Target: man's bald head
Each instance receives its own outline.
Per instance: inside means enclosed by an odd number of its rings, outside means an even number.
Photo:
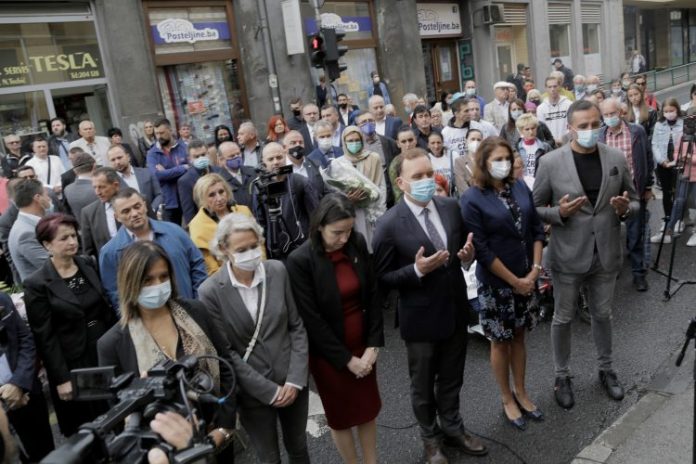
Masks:
[[[285,149],[282,145],[276,142],[270,142],[265,145],[262,151],[262,162],[267,170],[272,171],[284,166],[286,163]]]
[[[613,98],[608,98],[601,102],[599,106],[602,114],[620,111],[621,107],[620,108],[620,103],[617,99]]]
[[[225,155],[230,153],[231,152],[237,152],[241,151],[239,146],[236,142],[230,141],[223,141],[218,147],[218,151],[223,157],[227,157]]]
[[[286,150],[295,146],[300,145],[304,147],[304,139],[301,133],[295,130],[292,130],[287,133],[283,139],[283,146]]]
[[[79,123],[78,130],[81,137],[90,142],[94,141],[95,134],[95,130],[94,123],[89,120],[84,120]]]

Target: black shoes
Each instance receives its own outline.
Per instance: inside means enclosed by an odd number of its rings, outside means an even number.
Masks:
[[[522,411],[519,417],[515,419],[511,419],[507,414],[505,410],[505,404],[503,404],[503,415],[507,421],[507,422],[520,431],[526,430],[527,424],[524,415]],[[521,406],[520,409],[521,411]]]
[[[556,377],[555,382],[554,391],[556,400],[559,406],[565,409],[571,409],[574,405],[574,397],[572,389],[570,377],[568,376],[564,376],[562,377]]]
[[[615,372],[611,370],[599,370],[599,379],[607,394],[611,398],[618,401],[622,400],[624,397],[624,390],[618,380]]]
[[[635,289],[639,292],[644,292],[648,290],[648,285],[645,276],[639,275],[635,275],[633,278],[633,285]]]

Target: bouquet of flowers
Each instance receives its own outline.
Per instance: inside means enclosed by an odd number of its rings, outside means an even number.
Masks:
[[[351,161],[345,157],[341,157],[332,160],[326,168],[320,170],[323,179],[325,183],[334,189],[346,194],[350,192],[359,191],[364,193],[364,199],[355,204],[355,208],[361,208],[366,209],[368,218],[371,222],[375,222],[384,212],[383,203],[380,199],[382,194],[378,186],[371,181],[354,167]]]

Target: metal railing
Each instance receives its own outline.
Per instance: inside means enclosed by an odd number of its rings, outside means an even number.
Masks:
[[[651,92],[655,92],[682,84],[696,82],[696,62],[692,62],[687,64],[660,70],[651,70],[641,74],[646,76],[648,88]]]

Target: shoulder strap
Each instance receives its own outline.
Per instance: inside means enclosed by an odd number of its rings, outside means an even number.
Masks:
[[[265,268],[262,263],[256,271],[263,273],[261,287],[261,298],[257,315],[257,320],[254,333],[248,345],[242,361],[247,362],[255,346],[260,332],[263,316],[265,311],[267,290],[268,285],[267,284],[265,272]]]

